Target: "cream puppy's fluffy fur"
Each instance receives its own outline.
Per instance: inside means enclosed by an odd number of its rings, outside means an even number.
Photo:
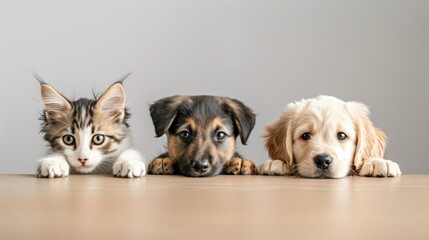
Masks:
[[[339,178],[344,177],[350,173],[356,173],[361,176],[384,177],[393,177],[401,174],[398,164],[389,160],[383,159],[386,142],[386,136],[382,131],[374,127],[368,116],[369,112],[368,108],[363,104],[355,102],[345,102],[332,96],[319,96],[319,97],[289,104],[286,110],[278,120],[267,127],[265,137],[266,141],[265,145],[272,160],[265,162],[260,169],[260,173],[266,175],[298,175],[303,177],[320,178]]]

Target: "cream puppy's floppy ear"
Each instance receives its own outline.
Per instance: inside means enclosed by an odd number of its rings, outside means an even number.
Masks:
[[[286,110],[281,117],[277,121],[272,124],[267,126],[266,131],[264,137],[266,141],[265,146],[271,159],[276,160],[281,160],[285,162],[290,168],[293,163],[293,153],[292,149],[293,137],[293,122],[294,124],[297,109],[297,105],[293,103],[288,105]]]
[[[383,158],[384,155],[387,138],[384,132],[379,129],[374,127],[369,117],[369,112],[368,107],[363,104],[354,102],[349,102],[345,105],[352,115],[355,124],[357,139],[355,154],[353,163],[358,173],[365,161],[371,158]]]

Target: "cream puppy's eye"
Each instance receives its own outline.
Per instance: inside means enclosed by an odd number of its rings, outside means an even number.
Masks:
[[[344,132],[340,132],[337,134],[337,138],[340,140],[344,140],[348,137],[347,136]]]
[[[308,132],[306,132],[302,134],[301,137],[303,140],[307,141],[311,139],[311,134]]]

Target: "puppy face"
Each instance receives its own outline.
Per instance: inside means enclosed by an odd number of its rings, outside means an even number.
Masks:
[[[213,176],[219,174],[222,170],[224,162],[231,159],[235,153],[235,141],[237,136],[240,136],[244,145],[255,123],[255,116],[251,110],[239,101],[228,98],[209,96],[175,96],[168,98],[159,100],[151,106],[151,114],[154,124],[157,136],[162,136],[165,132],[167,135],[168,156],[177,164],[177,169],[182,175],[196,177]]]
[[[353,102],[345,102],[333,97],[321,96],[314,99],[304,100],[300,102],[288,105],[287,110],[277,122],[267,127],[266,145],[271,158],[286,161],[297,174],[304,177],[323,178],[340,178],[346,176],[352,170],[358,170],[361,166],[363,155],[382,155],[384,151],[385,135],[373,127],[367,116],[368,110],[364,105]]]
[[[349,171],[354,155],[356,143],[356,133],[351,115],[345,110],[345,106],[340,102],[328,100],[326,104],[321,104],[317,101],[311,102],[300,111],[297,115],[297,122],[292,136],[293,142],[293,155],[296,162],[296,166],[297,170],[301,176],[310,177],[331,177],[336,178],[345,176]]]

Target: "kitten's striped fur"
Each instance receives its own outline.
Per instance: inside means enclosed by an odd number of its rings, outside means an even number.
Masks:
[[[139,154],[131,148],[129,128],[127,121],[130,115],[125,107],[125,94],[121,82],[113,83],[100,98],[94,100],[83,98],[73,101],[68,100],[43,81],[41,84],[42,96],[45,108],[41,118],[43,122],[41,131],[44,135],[44,139],[49,142],[51,149],[51,155],[39,161],[37,173],[41,177],[52,177],[67,176],[69,171],[80,173],[112,173],[116,176],[129,177],[137,177],[145,174],[145,167]],[[52,159],[56,159],[56,162],[52,163]],[[68,165],[71,169],[65,169]]]

